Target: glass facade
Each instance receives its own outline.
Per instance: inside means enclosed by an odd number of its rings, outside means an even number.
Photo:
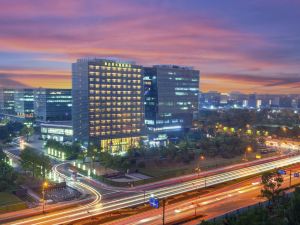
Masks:
[[[41,126],[41,135],[43,140],[53,139],[54,140],[61,142],[72,141],[73,135],[73,130],[71,125],[63,124],[42,123]]]
[[[88,144],[92,143],[105,149],[112,152],[125,151],[130,147],[138,144],[143,132],[144,117],[143,96],[143,86],[142,67],[131,63],[118,62],[114,60],[96,59],[82,59],[73,64],[73,117],[74,139]]]
[[[13,89],[9,89],[3,88],[5,89],[0,89],[0,113],[11,115],[15,115],[15,90]]]
[[[145,109],[145,123],[150,133],[150,140],[157,142],[165,141],[168,137],[172,137],[172,133],[180,132],[188,130],[192,127],[193,116],[197,113],[198,109],[199,81],[199,71],[193,69],[189,67],[182,67],[171,65],[160,65],[158,66],[144,68],[145,73],[144,76]]]
[[[34,89],[19,89],[15,91],[14,99],[15,97],[15,111],[17,116],[24,118],[33,118],[34,116]]]
[[[42,89],[36,89],[35,92],[35,107],[34,105],[36,119],[39,121],[66,121],[71,120],[72,116],[72,99],[71,90],[69,89],[44,89],[40,88]]]

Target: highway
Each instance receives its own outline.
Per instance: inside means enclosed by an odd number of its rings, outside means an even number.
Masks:
[[[243,168],[208,176],[203,178],[203,177],[195,180],[174,184],[170,186],[146,191],[145,194],[141,193],[134,194],[133,196],[120,198],[121,199],[100,202],[100,197],[90,204],[84,206],[55,213],[50,213],[46,215],[25,219],[11,223],[16,225],[21,224],[62,224],[67,223],[81,219],[86,218],[103,213],[141,204],[148,200],[151,195],[161,199],[194,190],[219,184],[228,181],[245,177],[266,171],[291,165],[300,162],[300,156],[290,156],[290,157]],[[57,171],[57,167],[53,169],[57,174],[63,177],[64,175]]]
[[[260,196],[260,191],[262,187],[259,177],[254,177],[238,183],[231,184],[204,195],[198,196],[200,197],[187,198],[166,206],[165,213],[165,223],[174,223],[181,219],[192,218],[192,221],[186,224],[198,224],[203,220],[210,219],[227,213],[234,210],[265,201],[265,199]],[[158,209],[153,209],[145,212],[137,213],[121,219],[117,219],[111,222],[102,223],[106,225],[116,225],[120,224],[133,225],[145,225],[149,224],[154,225],[158,225],[162,224],[162,208]],[[289,183],[289,177],[288,175],[284,177],[285,181],[283,187],[288,187]],[[292,184],[299,184],[300,179],[296,179]],[[172,201],[172,199],[168,201]]]

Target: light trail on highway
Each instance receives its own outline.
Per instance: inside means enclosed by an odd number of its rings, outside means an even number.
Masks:
[[[140,193],[133,196],[122,198],[116,200],[88,205],[73,209],[71,213],[68,211],[57,213],[52,213],[46,216],[39,218],[25,219],[21,222],[15,223],[13,224],[63,224],[108,212],[120,209],[134,206],[142,204],[148,201],[149,196],[153,195],[158,198],[161,199],[180,194],[202,188],[211,186],[257,174],[274,169],[283,167],[298,163],[300,162],[300,156],[291,156],[291,157],[260,164],[230,171],[208,176],[203,178],[199,178],[195,180],[184,182],[170,186],[161,188],[157,188],[146,192],[145,195]],[[58,164],[55,171],[62,176],[66,176],[57,171]]]
[[[87,185],[80,182],[75,182],[69,186],[74,186],[74,188],[83,188],[91,192],[95,197],[95,199],[90,203],[83,206],[79,206],[79,207],[67,210],[61,212],[53,213],[46,215],[39,216],[36,218],[28,219],[31,221],[26,220],[12,223],[10,223],[15,225],[24,224],[28,224],[28,222],[32,224],[41,224],[45,222],[36,222],[34,221],[47,220],[46,224],[49,224],[47,219],[50,218],[58,216],[63,216],[61,217],[68,216],[70,216],[65,214],[75,213],[74,212],[85,210],[86,211],[91,208],[99,204],[101,200],[101,195],[98,191],[91,187]],[[52,169],[53,171],[56,175],[61,177],[66,180],[69,178],[57,170],[58,167],[64,164],[65,163],[60,163],[62,164],[56,164]]]
[[[259,195],[262,187],[258,177],[248,180],[226,186],[201,196],[197,197],[183,199],[182,201],[176,202],[166,206],[165,213],[165,220],[167,224],[171,223],[187,218],[195,218],[200,216],[195,224],[199,224],[201,220],[205,219],[206,220],[218,215],[222,215],[230,211],[256,203],[265,201],[266,200]],[[111,225],[125,224],[136,225],[148,224],[155,225],[160,225],[162,220],[162,210],[153,209],[148,211],[135,214],[113,221],[104,224]],[[289,175],[284,176],[285,183],[284,187],[289,187]],[[237,201],[240,203],[236,205]]]

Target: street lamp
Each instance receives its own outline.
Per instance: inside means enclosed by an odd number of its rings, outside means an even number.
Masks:
[[[248,146],[246,149],[244,157],[245,161],[248,161],[247,157],[247,153],[251,153],[253,151],[251,146]]]
[[[205,160],[205,156],[201,155],[200,157],[199,155],[198,161],[198,165],[196,169],[195,169],[198,173],[198,178],[200,175],[201,170],[200,165],[200,161],[203,160],[201,161]]]
[[[42,187],[42,191],[43,205],[43,214],[45,211],[45,190],[48,186],[48,184],[46,180],[44,183],[43,181]]]
[[[194,204],[194,216],[197,217],[197,210],[198,204],[196,203],[192,203],[193,206]]]

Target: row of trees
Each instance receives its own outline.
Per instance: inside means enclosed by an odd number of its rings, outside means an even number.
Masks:
[[[33,135],[34,131],[35,130],[31,127],[29,127],[19,122],[14,122],[8,121],[4,126],[0,126],[0,142],[5,143],[11,141],[15,136],[20,135],[26,137],[27,141],[28,141],[31,136]]]
[[[125,170],[130,169],[136,169],[145,167],[148,164],[152,162],[160,162],[164,161],[168,162],[188,164],[194,161],[200,155],[204,155],[207,157],[213,157],[220,156],[226,158],[231,158],[237,156],[243,155],[249,145],[253,150],[257,149],[258,143],[257,139],[253,137],[225,133],[223,134],[219,134],[214,137],[206,138],[208,137],[203,137],[197,141],[186,138],[179,143],[178,144],[170,143],[166,146],[164,146],[149,148],[143,145],[139,147],[130,148],[124,155],[110,154],[109,152],[103,151],[99,153],[95,147],[90,147],[85,151],[83,151],[77,156],[84,161],[88,157],[92,162],[99,159],[101,165],[109,168]]]
[[[244,128],[246,125],[250,124],[250,125],[254,124],[257,120],[257,112],[252,110],[236,109],[232,109],[230,110],[217,111],[205,110],[201,110],[199,114],[199,120],[202,121],[204,126],[209,127],[211,126],[214,127],[216,123],[220,123],[224,125],[224,126],[240,128]]]
[[[270,135],[278,137],[289,138],[299,138],[300,136],[300,129],[299,125],[296,124],[290,127],[284,126],[279,126],[273,127],[271,126],[261,125],[256,128],[261,129],[268,131]]]
[[[199,116],[199,120],[203,122],[203,124],[207,126],[212,125],[213,127],[216,123],[220,123],[225,126],[239,128],[243,128],[247,125],[269,124],[287,126],[292,126],[300,123],[299,114],[294,112],[294,110],[288,110],[290,109],[282,110],[278,110],[264,109],[259,111],[255,110],[241,109],[231,109],[229,110],[220,110],[216,111],[206,110],[201,110]]]
[[[30,137],[34,134],[34,129],[33,127],[24,125],[22,129],[20,131],[20,135],[25,137],[27,142],[29,142]]]
[[[296,225],[300,224],[300,216],[299,212],[300,208],[300,188],[296,188],[296,189],[292,197],[287,196],[284,192],[282,188],[283,181],[283,177],[275,171],[271,172],[267,172],[262,175],[262,181],[263,187],[261,191],[261,195],[266,198],[269,202],[267,207],[263,206],[259,206],[253,209],[239,215],[229,217],[225,219],[221,222],[202,222],[201,225],[267,225]]]
[[[65,153],[66,159],[70,160],[80,158],[79,154],[84,154],[81,152],[81,148],[80,144],[75,142],[71,145],[63,144],[55,140],[48,140],[46,143],[45,147],[48,148],[54,149],[58,151],[63,152]]]
[[[158,148],[154,148],[149,150],[152,152],[161,159],[165,159],[170,162],[176,162],[188,164],[189,163],[195,159],[197,153],[197,149],[195,147],[191,142],[185,140],[183,141],[182,141],[176,145],[172,143],[170,143],[166,146],[162,146]]]
[[[14,172],[13,168],[7,163],[8,159],[3,151],[2,147],[0,145],[0,192],[5,191],[11,189],[11,187],[15,185],[15,182],[18,176],[16,172]]]
[[[24,126],[22,123],[16,122],[6,122],[4,126],[0,126],[0,142],[4,143],[9,141],[15,136],[20,133]]]
[[[205,110],[201,110],[199,114],[199,127],[202,133],[206,133],[214,136],[216,130],[215,128],[216,124],[222,124],[223,127],[232,127],[236,129],[244,131],[248,126],[257,128],[260,130],[264,130],[269,132],[269,135],[275,135],[281,137],[299,137],[300,133],[299,125],[300,123],[300,119],[299,114],[294,112],[294,110],[275,110],[265,109],[258,111],[254,110],[240,109],[233,109],[229,110],[223,110],[215,111]],[[285,127],[289,129],[281,129]]]
[[[255,150],[257,148],[258,144],[257,140],[254,138],[247,136],[240,136],[236,134],[230,134],[224,133],[226,134],[220,134],[214,137],[210,138],[205,138],[203,139],[199,142],[200,146],[201,151],[202,149],[203,154],[209,157],[213,157],[220,156],[224,158],[229,158],[237,156],[244,154],[247,147],[250,146]]]
[[[119,169],[123,170],[144,168],[148,163],[155,162],[161,162],[163,161],[170,162],[187,164],[195,160],[197,154],[200,154],[199,149],[195,149],[191,143],[187,141],[183,141],[176,145],[171,143],[166,146],[163,146],[151,148],[141,145],[138,147],[133,147],[128,150],[124,155],[113,154],[103,151],[98,154],[101,165],[102,165],[108,168]]]
[[[46,156],[43,154],[38,153],[35,149],[28,147],[26,147],[21,153],[20,155],[22,168],[23,168],[25,172],[30,172],[33,177],[37,178],[41,178],[45,179],[46,175],[50,171],[52,167],[51,163],[50,158]]]

